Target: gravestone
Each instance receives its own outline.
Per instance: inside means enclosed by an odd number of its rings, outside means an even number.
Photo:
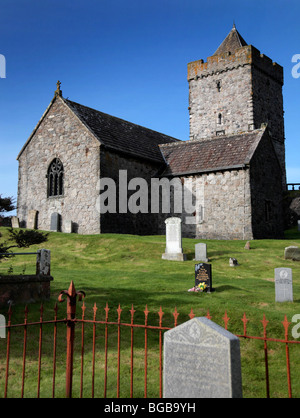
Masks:
[[[165,220],[166,228],[166,245],[165,252],[162,256],[162,259],[168,260],[179,261],[184,261],[187,259],[186,254],[183,254],[182,247],[181,221],[181,218],[172,217]]]
[[[293,302],[293,294],[292,273],[292,269],[290,268],[276,268],[275,271],[275,301],[278,302]]]
[[[46,276],[50,276],[50,262],[51,264],[50,250],[42,249],[40,250],[38,250],[37,255],[36,270],[36,274],[39,275]]]
[[[164,333],[164,354],[163,377],[164,398],[242,398],[242,382],[239,338],[224,329],[205,317],[194,318]]]
[[[300,261],[300,248],[296,246],[290,246],[285,248],[284,257],[286,259],[290,259],[294,261]]]
[[[250,242],[251,241],[247,241],[247,243],[245,245],[244,249],[249,250],[251,249]]]
[[[195,265],[195,288],[197,288],[200,283],[204,283],[207,287],[206,287],[205,291],[209,293],[213,291],[212,286],[212,279],[211,264],[201,263]]]
[[[73,222],[69,220],[66,220],[64,223],[64,232],[67,233],[72,233],[73,231]]]
[[[298,231],[300,231],[300,220],[298,220]]]
[[[12,228],[18,228],[20,227],[19,222],[19,218],[15,216],[12,216],[11,219],[11,224]]]
[[[207,245],[203,243],[199,243],[195,244],[195,259],[193,260],[198,261],[207,262],[209,261],[207,257]]]
[[[37,229],[37,221],[38,211],[34,210],[29,210],[28,214],[27,223],[27,228],[30,229]]]
[[[50,230],[52,231],[59,232],[61,229],[61,215],[58,213],[55,212],[51,214]]]

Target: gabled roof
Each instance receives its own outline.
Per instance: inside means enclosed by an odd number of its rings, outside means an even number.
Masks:
[[[30,136],[18,155],[17,160],[20,157],[49,111],[55,100],[62,100],[71,111],[93,135],[98,141],[106,147],[113,150],[161,163],[165,163],[159,148],[159,144],[172,143],[177,142],[180,140],[138,125],[104,113],[69,100],[65,99],[60,95],[56,94],[49,105]]]
[[[104,146],[122,152],[145,158],[159,162],[164,162],[163,158],[159,149],[159,144],[171,143],[178,142],[179,140],[161,133],[104,113],[69,100],[64,100],[69,107],[92,132]]]
[[[229,136],[220,136],[207,140],[197,140],[159,146],[162,152],[168,165],[161,176],[173,176],[193,174],[208,172],[214,172],[228,169],[243,168],[249,164],[256,149],[267,128],[257,130]]]
[[[225,39],[213,55],[219,55],[223,54],[227,52],[233,53],[238,49],[242,47],[247,45],[246,41],[244,40],[237,30],[234,24],[232,29]]]

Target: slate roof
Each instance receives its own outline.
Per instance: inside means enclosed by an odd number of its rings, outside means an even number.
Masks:
[[[247,45],[246,41],[244,40],[234,25],[232,29],[225,39],[213,55],[219,55],[223,54],[227,52],[234,53],[237,49]]]
[[[125,153],[156,161],[161,163],[165,162],[159,148],[159,144],[172,143],[180,141],[177,139],[149,129],[90,108],[69,100],[63,99],[68,106],[92,132],[102,144],[108,148]]]
[[[160,148],[168,165],[161,176],[167,176],[184,175],[218,171],[228,169],[241,168],[249,164],[254,153],[259,143],[265,132],[265,128],[262,129],[230,136],[216,137],[212,139],[200,141],[198,140],[165,145],[161,145]]]

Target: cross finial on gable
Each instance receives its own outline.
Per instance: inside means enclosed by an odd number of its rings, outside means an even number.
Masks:
[[[55,96],[62,96],[62,92],[60,88],[61,84],[62,83],[58,80],[56,84],[57,88],[55,92]]]

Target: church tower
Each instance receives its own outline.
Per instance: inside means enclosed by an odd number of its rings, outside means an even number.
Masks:
[[[188,63],[189,101],[190,127],[190,140],[199,140],[204,141],[217,136],[232,135],[261,128],[261,124],[266,124],[279,159],[283,174],[283,188],[286,184],[285,161],[285,144],[283,98],[282,92],[283,80],[283,68],[251,45],[248,45],[234,26],[228,35],[213,55],[207,58],[207,62],[200,60]]]

